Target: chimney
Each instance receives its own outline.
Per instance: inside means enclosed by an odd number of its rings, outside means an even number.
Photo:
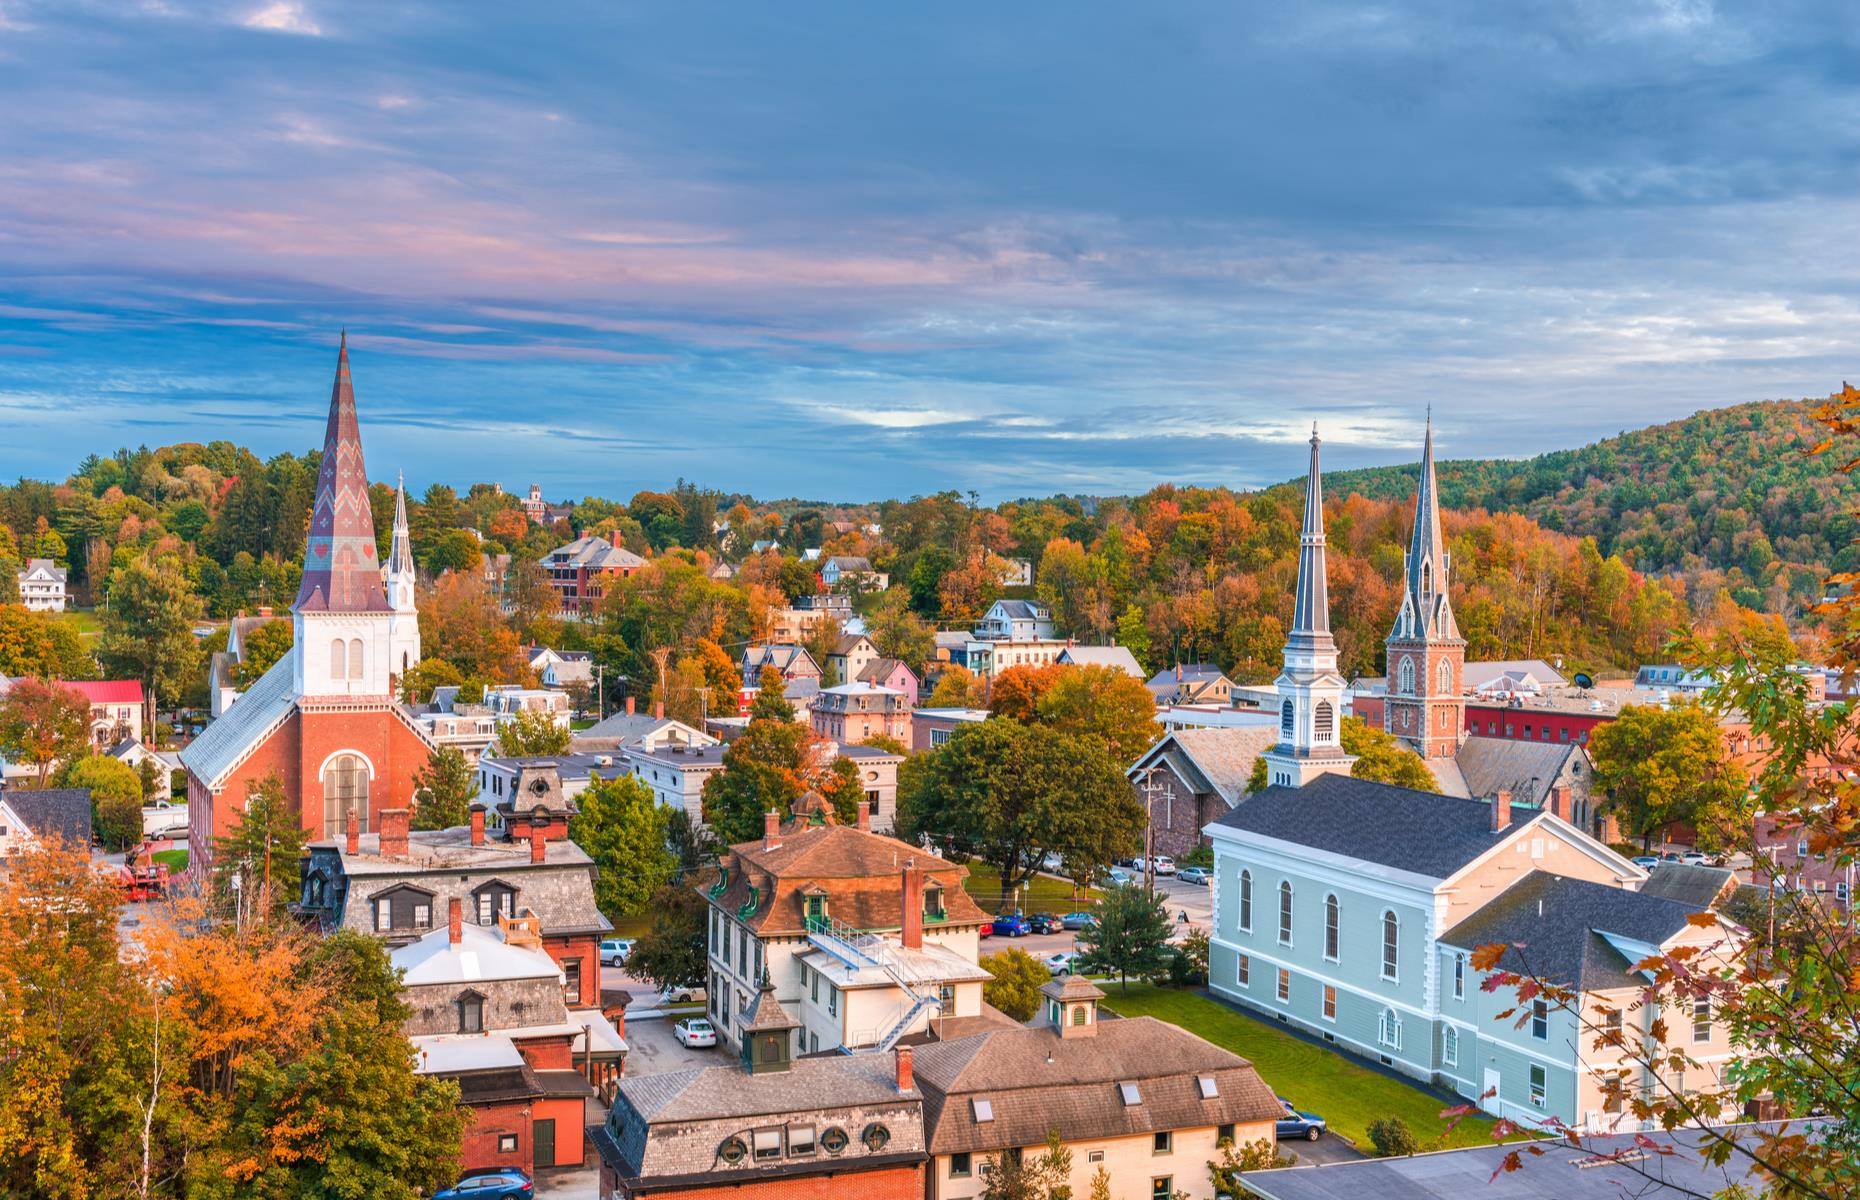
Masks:
[[[273,614],[273,610],[271,606],[267,605],[260,605],[257,610],[257,615],[261,618],[270,618]]]
[[[631,716],[635,714],[635,698],[630,695],[625,698],[625,711],[626,715]]]
[[[388,857],[405,857],[408,852],[410,814],[407,808],[392,808],[383,810],[380,817],[379,836],[379,848],[382,855]]]
[[[924,916],[924,883],[922,873],[910,862],[902,870],[901,905],[902,911],[900,943],[904,948],[917,950],[922,949]]]
[[[1551,813],[1560,819],[1567,821],[1572,819],[1570,792],[1567,786],[1558,785],[1550,788],[1549,799],[1549,806]]]
[[[664,704],[662,700],[654,703],[654,711],[653,715],[655,720],[664,720]]]
[[[862,797],[857,803],[857,816],[856,820],[857,828],[863,832],[870,832],[871,820],[871,803]]]
[[[448,921],[449,943],[456,946],[462,942],[462,899],[453,896],[449,901]]]
[[[770,809],[765,814],[765,820],[763,840],[763,847],[765,851],[775,849],[779,844],[779,815],[776,810]]]
[[[485,843],[485,811],[482,805],[474,804],[470,812],[470,844],[475,847],[482,847]]]
[[[896,1078],[897,1088],[900,1093],[910,1092],[914,1088],[913,1067],[913,1051],[910,1045],[900,1045],[895,1048],[896,1066]]]
[[[530,853],[530,861],[534,864],[544,863],[546,856],[546,828],[532,826],[529,831]]]
[[[351,855],[359,854],[359,818],[357,813],[351,809],[347,816],[346,839],[346,852]]]
[[[1499,789],[1496,794],[1492,803],[1491,814],[1491,829],[1495,832],[1504,831],[1509,825],[1511,820],[1510,809],[1511,795],[1509,789]]]

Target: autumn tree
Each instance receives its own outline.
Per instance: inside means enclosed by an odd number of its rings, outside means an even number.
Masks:
[[[930,695],[927,707],[985,709],[988,704],[988,691],[986,683],[960,664],[946,667]]]
[[[1441,791],[1438,782],[1421,758],[1392,735],[1370,726],[1360,717],[1345,717],[1339,726],[1339,734],[1344,752],[1357,758],[1350,771],[1352,777],[1435,793]]]
[[[13,678],[34,675],[50,679],[87,679],[96,676],[96,664],[74,625],[50,614],[35,612],[15,603],[0,603],[0,674]],[[4,575],[4,564],[0,564],[0,575]]]
[[[723,769],[709,776],[702,789],[703,818],[725,844],[740,843],[761,835],[765,814],[773,810],[785,818],[796,801],[820,780],[819,739],[807,727],[788,718],[753,714],[745,732],[729,744],[723,755]]]
[[[57,682],[34,678],[17,679],[0,698],[0,749],[12,759],[36,768],[38,786],[43,787],[54,763],[82,756],[89,748],[90,709],[88,700],[80,693]]]
[[[868,610],[865,616],[867,631],[880,655],[901,660],[920,676],[935,654],[935,636],[933,627],[910,609],[909,595],[906,589],[894,587],[881,594]]]
[[[516,634],[504,622],[497,597],[493,596],[479,573],[458,571],[442,576],[420,596],[417,608],[423,656],[446,659],[465,676],[498,682],[515,682],[523,679],[527,670]]]
[[[1040,990],[1051,978],[1051,973],[1038,959],[1019,947],[1009,947],[1001,951],[983,956],[978,964],[993,977],[984,985],[984,1000],[990,1005],[1018,1021],[1026,1022],[1039,1010]]]
[[[248,785],[245,806],[235,810],[235,822],[227,834],[216,837],[213,870],[218,897],[240,925],[282,919],[296,891],[300,863],[308,837],[277,773]]]
[[[1115,762],[1134,763],[1160,735],[1154,698],[1142,682],[1112,666],[1088,665],[1060,667],[1036,702],[1035,719],[1042,724],[1093,743],[1104,749]]]
[[[111,573],[109,601],[98,656],[109,669],[142,681],[147,691],[146,728],[154,729],[154,714],[164,697],[172,702],[197,677],[201,667],[201,651],[192,633],[205,611],[177,557],[166,554],[158,558],[136,557]]]
[[[989,687],[988,707],[995,715],[1023,722],[1032,722],[1037,718],[1039,702],[1066,669],[1057,665],[1030,666],[1016,665],[997,672]]]
[[[470,823],[470,804],[477,793],[473,769],[457,747],[443,746],[436,749],[414,777],[414,808],[409,826],[416,830],[441,830]]]
[[[1700,704],[1678,703],[1669,708],[1625,705],[1614,720],[1600,724],[1592,733],[1589,751],[1594,763],[1593,786],[1604,795],[1604,811],[1614,814],[1624,832],[1640,840],[1644,849],[1667,826],[1682,822],[1698,826],[1702,837],[1710,838],[1743,807],[1747,782],[1742,768],[1729,758],[1715,716]]]
[[[448,661],[433,656],[423,656],[420,662],[413,664],[400,678],[399,683],[403,700],[410,704],[422,704],[432,702],[436,688],[444,686],[461,687],[466,681],[462,672]]]
[[[494,756],[506,758],[559,755],[567,752],[573,734],[567,724],[556,720],[554,714],[544,711],[522,709],[499,723]]]
[[[60,772],[59,786],[86,789],[89,793],[94,831],[106,849],[114,852],[140,841],[142,833],[143,780],[137,771],[121,761],[108,756],[92,754],[69,762]]]
[[[257,626],[248,633],[240,646],[241,656],[235,674],[235,680],[241,688],[248,688],[289,652],[294,643],[293,622],[289,619],[276,619]]]
[[[569,837],[591,857],[596,868],[595,899],[603,914],[615,921],[645,912],[650,899],[675,878],[679,865],[670,848],[669,829],[670,810],[657,802],[650,788],[634,776],[622,775],[612,779],[594,779],[578,798],[578,810],[570,819]]]
[[[985,1158],[979,1168],[984,1189],[980,1194],[983,1200],[1070,1200],[1071,1153],[1056,1130],[1049,1133],[1045,1148],[1037,1152],[991,1155]]]

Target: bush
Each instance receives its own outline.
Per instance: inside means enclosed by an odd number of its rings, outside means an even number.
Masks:
[[[1400,1117],[1385,1117],[1371,1123],[1367,1131],[1377,1155],[1381,1157],[1405,1156],[1414,1154],[1418,1148],[1418,1143],[1413,1133]]]
[[[1214,862],[1212,846],[1198,845],[1194,849],[1176,860],[1178,867],[1198,867],[1206,869],[1212,869]]]

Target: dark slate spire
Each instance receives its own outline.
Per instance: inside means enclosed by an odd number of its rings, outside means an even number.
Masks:
[[[1441,530],[1432,440],[1430,414],[1425,435],[1411,544],[1404,565],[1404,598],[1393,633],[1394,637],[1456,639],[1460,636],[1448,597],[1449,591],[1450,558]]]
[[[376,555],[374,529],[347,353],[345,329],[340,348],[314,505],[310,520],[302,582],[293,608],[298,611],[345,612],[384,612],[389,609]]]
[[[1294,619],[1290,635],[1295,638],[1301,635],[1320,637],[1328,643],[1330,636],[1327,594],[1327,578],[1319,453],[1320,441],[1314,424],[1310,442],[1311,454],[1306,493],[1306,504],[1301,540]]]

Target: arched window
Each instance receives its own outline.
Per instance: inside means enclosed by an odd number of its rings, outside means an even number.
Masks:
[[[1404,657],[1400,661],[1398,669],[1398,687],[1401,694],[1413,694],[1415,690],[1416,676],[1412,658]]]
[[[348,815],[352,812],[357,815],[360,829],[365,831],[368,825],[369,773],[367,763],[357,754],[345,753],[334,756],[324,768],[322,780],[324,788],[325,808],[324,837],[336,837],[345,835]]]
[[[1437,690],[1440,694],[1449,695],[1454,693],[1452,666],[1450,660],[1444,659],[1439,662],[1437,670]]]
[[[1381,1045],[1393,1049],[1401,1049],[1401,1023],[1392,1008],[1385,1008],[1381,1014],[1378,1025],[1378,1040]]]
[[[1314,725],[1313,742],[1317,744],[1328,744],[1334,736],[1334,711],[1329,701],[1318,701],[1314,714]]]
[[[1431,595],[1433,587],[1431,560],[1424,560],[1422,566],[1422,594]]]
[[[1279,926],[1278,939],[1281,944],[1290,945],[1292,941],[1293,888],[1289,881],[1282,881],[1279,890]]]
[[[352,680],[358,680],[364,677],[364,653],[362,640],[358,638],[349,640],[348,647],[348,677]]]
[[[1325,957],[1336,961],[1340,956],[1340,912],[1338,899],[1335,894],[1328,894],[1325,900]]]
[[[1392,910],[1385,910],[1382,920],[1382,978],[1392,980],[1397,979],[1398,961],[1398,918]]]
[[[1446,1025],[1443,1032],[1442,1055],[1444,1065],[1452,1066],[1457,1065],[1458,1055],[1458,1035],[1457,1028],[1451,1025]]]
[[[329,672],[332,679],[340,680],[345,678],[346,651],[344,641],[339,638],[331,640],[329,664]]]
[[[1291,700],[1287,699],[1282,703],[1280,724],[1281,738],[1289,742],[1293,736],[1294,728],[1294,708]]]
[[[1253,895],[1253,881],[1250,871],[1242,870],[1240,877],[1239,926],[1241,930],[1250,932],[1252,925]]]

